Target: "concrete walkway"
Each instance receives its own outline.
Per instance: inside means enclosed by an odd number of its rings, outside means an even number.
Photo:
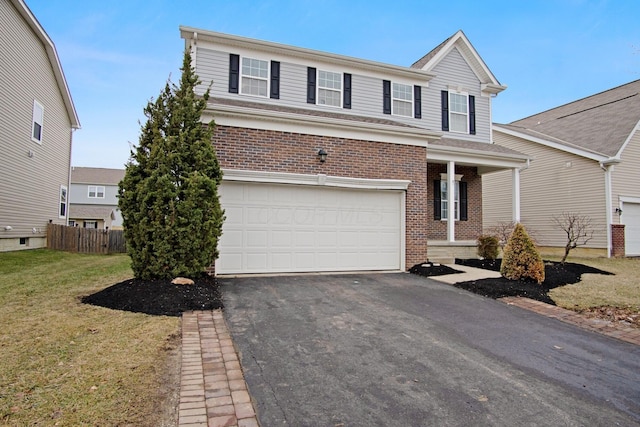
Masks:
[[[249,394],[237,353],[232,341],[221,310],[199,311],[184,313],[182,319],[182,358],[178,427],[259,427],[255,409]],[[572,311],[523,297],[509,297],[500,299],[505,303],[596,332],[640,346],[640,329],[595,318],[590,318]],[[463,270],[463,273],[431,277],[430,279],[449,284],[464,281],[501,276],[497,272],[458,265],[449,265],[454,269]]]
[[[259,427],[254,407],[251,401],[240,364],[221,310],[201,311],[183,313],[182,318],[182,354],[180,396],[178,422],[179,427]]]

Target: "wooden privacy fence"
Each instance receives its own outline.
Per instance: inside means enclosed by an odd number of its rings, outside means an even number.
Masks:
[[[122,253],[126,252],[126,248],[123,230],[110,230],[73,227],[55,224],[48,224],[47,233],[47,247],[50,249],[67,251],[84,253],[99,254]]]

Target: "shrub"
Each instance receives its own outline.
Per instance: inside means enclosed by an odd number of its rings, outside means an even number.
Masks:
[[[477,253],[480,258],[490,260],[494,260],[498,257],[499,253],[499,241],[498,237],[490,235],[480,235],[477,240]]]
[[[505,247],[500,272],[502,276],[510,280],[517,280],[534,281],[541,285],[545,277],[544,264],[540,255],[533,242],[523,226],[517,223]]]
[[[224,213],[220,205],[217,190],[222,178],[222,173],[211,141],[214,124],[203,125],[199,120],[207,105],[208,89],[202,97],[196,95],[194,89],[200,82],[191,65],[190,53],[187,48],[184,57],[180,86],[167,84],[155,102],[150,101],[144,111],[148,120],[142,127],[139,143],[126,166],[126,173],[119,186],[119,206],[123,216],[124,231],[135,277],[145,279],[161,279],[179,276],[196,277],[218,257],[217,242],[220,237]]]

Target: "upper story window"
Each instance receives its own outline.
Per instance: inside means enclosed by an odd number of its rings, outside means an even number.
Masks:
[[[88,197],[91,198],[104,198],[105,196],[105,187],[103,186],[89,186],[88,189]]]
[[[59,218],[66,218],[67,210],[67,187],[61,184],[60,189],[60,195],[59,214]]]
[[[393,83],[389,80],[383,80],[383,113],[420,119],[421,117],[421,86],[417,85],[410,85],[398,83]]]
[[[272,99],[279,99],[280,79],[280,62],[264,60],[254,58],[244,57],[240,58],[238,54],[230,54],[229,69],[229,93],[238,93],[261,97],[269,97]]]
[[[43,124],[44,108],[38,101],[34,100],[33,107],[32,130],[31,138],[34,142],[41,143],[42,141]]]
[[[397,115],[411,117],[413,112],[413,87],[409,85],[397,83],[393,83],[392,98],[392,114]]]
[[[347,73],[341,73],[319,70],[313,67],[307,67],[307,103],[312,104],[340,107],[347,109],[351,109],[351,87],[352,75]]]
[[[463,92],[455,92],[441,91],[442,117],[442,131],[448,131],[469,134],[476,134],[475,105],[475,97]]]
[[[318,105],[327,105],[340,107],[342,103],[342,76],[340,73],[318,70]]]
[[[256,96],[267,97],[268,91],[268,61],[244,57],[242,59],[242,66],[241,93]]]

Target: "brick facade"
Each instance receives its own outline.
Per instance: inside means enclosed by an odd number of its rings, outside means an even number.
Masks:
[[[406,264],[407,268],[427,259],[427,231],[430,225],[426,203],[428,197],[426,148],[413,146],[329,137],[277,131],[241,128],[217,125],[215,130],[213,140],[221,166],[228,169],[249,170],[306,174],[322,174],[345,177],[373,179],[399,179],[412,181],[406,192]],[[321,147],[329,154],[325,163],[318,161],[317,153]],[[469,193],[481,190],[469,185]]]
[[[616,257],[625,257],[625,224],[611,224],[612,237],[612,241],[611,256]]]
[[[462,240],[476,240],[478,236],[482,234],[482,179],[477,173],[477,168],[460,166],[455,165],[455,173],[463,175],[462,180],[467,182],[468,190],[468,221],[456,221],[455,226],[455,238],[457,241]],[[434,219],[434,206],[433,181],[441,178],[440,173],[447,173],[447,165],[430,163],[427,169],[427,177],[429,192],[427,207],[427,238],[430,240],[447,240],[447,221],[437,220]]]

